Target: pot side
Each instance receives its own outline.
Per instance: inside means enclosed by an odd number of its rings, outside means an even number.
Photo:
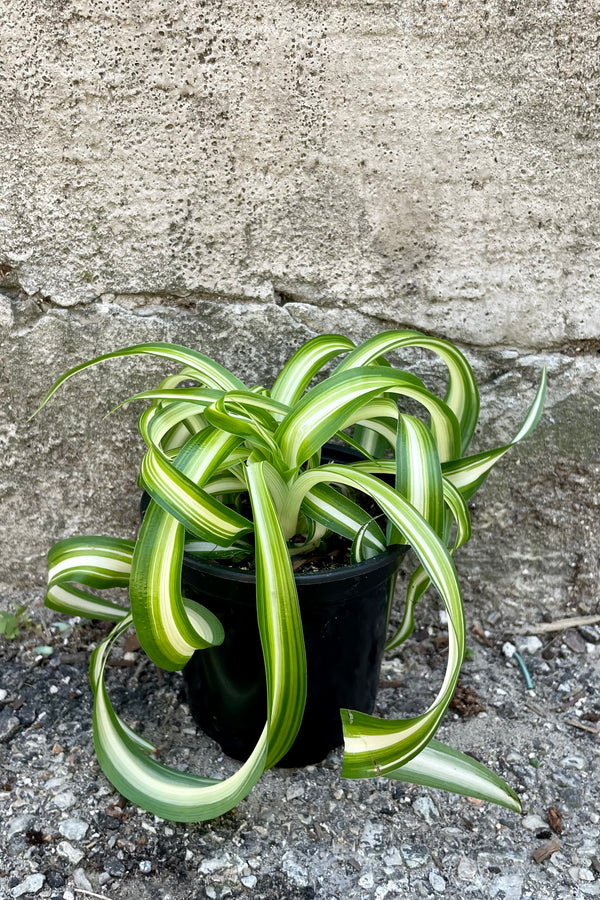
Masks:
[[[303,766],[321,761],[329,752],[343,742],[340,708],[348,708],[368,713],[374,710],[384,645],[388,591],[406,547],[394,547],[365,562],[320,573],[296,576],[307,658],[307,700],[302,724],[293,746],[277,765],[287,767]],[[203,731],[216,740],[227,755],[244,761],[253,750],[264,726],[267,706],[264,664],[257,619],[254,575],[226,568],[215,563],[185,557],[182,574],[182,589],[185,596],[206,606],[221,620],[225,633],[223,645],[196,652],[184,670],[190,710]]]

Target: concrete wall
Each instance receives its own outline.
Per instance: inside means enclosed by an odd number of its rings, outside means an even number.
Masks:
[[[356,339],[396,325],[416,327],[461,342],[482,380],[484,402],[479,447],[506,440],[525,409],[544,361],[552,374],[547,415],[538,433],[489,481],[473,513],[482,530],[460,557],[468,592],[494,602],[513,601],[520,615],[524,597],[533,618],[545,609],[594,611],[598,596],[600,459],[600,303],[598,299],[600,18],[597,5],[576,0],[440,2],[323,2],[169,2],[158,0],[0,0],[0,34],[3,45],[0,116],[0,338],[2,345],[0,380],[1,603],[15,597],[41,598],[46,550],[54,540],[77,532],[134,534],[136,519],[133,491],[140,446],[132,408],[102,422],[103,413],[165,366],[115,362],[74,382],[31,424],[26,421],[51,381],[68,366],[101,352],[141,340],[172,340],[199,347],[251,381],[268,381],[290,352],[311,333],[342,330]]]

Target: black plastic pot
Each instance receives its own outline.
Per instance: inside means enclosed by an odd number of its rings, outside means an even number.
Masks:
[[[370,713],[374,710],[384,643],[388,588],[405,548],[395,547],[368,561],[321,573],[296,576],[307,656],[307,698],[303,722],[294,744],[278,765],[301,766],[320,761],[343,740],[339,710],[343,707]],[[186,558],[183,567],[182,584],[184,595],[205,605],[222,621],[226,638],[221,646],[196,652],[184,670],[191,712],[202,729],[219,743],[226,754],[237,759],[246,759],[258,740],[266,718],[266,687],[263,658],[256,615],[255,577],[251,574],[228,569],[217,564]]]
[[[307,698],[303,722],[294,744],[278,765],[301,766],[320,761],[343,741],[340,707],[371,713],[375,704],[384,643],[388,591],[406,547],[395,547],[374,558],[362,563],[320,573],[296,576],[307,658]],[[209,608],[222,622],[226,638],[221,646],[196,652],[184,671],[191,711],[202,730],[216,740],[228,756],[246,760],[258,740],[266,719],[266,686],[263,657],[257,622],[254,575],[185,556],[181,584],[185,595]],[[347,448],[330,445],[323,452],[323,461],[351,462],[360,457]]]

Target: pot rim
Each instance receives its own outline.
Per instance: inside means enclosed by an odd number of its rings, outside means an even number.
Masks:
[[[296,574],[294,578],[298,585],[313,585],[325,582],[335,582],[353,578],[358,578],[379,569],[386,568],[392,573],[396,570],[401,558],[408,551],[408,545],[393,545],[378,555],[362,562],[345,565],[315,573]],[[209,574],[227,581],[241,583],[256,584],[256,572],[247,572],[225,566],[211,560],[201,560],[184,553],[184,566],[200,574]]]

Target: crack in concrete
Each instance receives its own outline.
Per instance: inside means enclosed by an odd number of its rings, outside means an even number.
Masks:
[[[112,307],[132,316],[160,318],[161,309],[180,312],[185,315],[197,315],[202,303],[256,305],[267,308],[272,305],[285,310],[294,323],[306,327],[293,313],[289,306],[296,305],[325,311],[349,309],[368,320],[380,323],[388,329],[414,329],[414,324],[410,322],[399,322],[379,313],[362,310],[353,304],[340,306],[334,302],[324,302],[305,295],[294,289],[277,287],[272,283],[272,300],[242,294],[200,290],[180,294],[163,289],[123,292],[105,292],[93,298],[70,305],[63,304],[40,291],[29,293],[15,276],[16,269],[6,263],[0,263],[0,297],[4,297],[15,307],[28,301],[35,304],[40,317],[57,310],[75,313],[89,310],[95,307]],[[584,339],[559,342],[541,347],[529,345],[515,348],[524,353],[539,353],[572,357],[593,356],[600,354],[600,338],[591,337]],[[502,344],[486,345],[460,339],[459,343],[462,348],[480,353],[500,351],[505,348]],[[422,329],[428,335],[445,337],[438,332]],[[15,321],[18,317],[18,312],[15,308]]]

